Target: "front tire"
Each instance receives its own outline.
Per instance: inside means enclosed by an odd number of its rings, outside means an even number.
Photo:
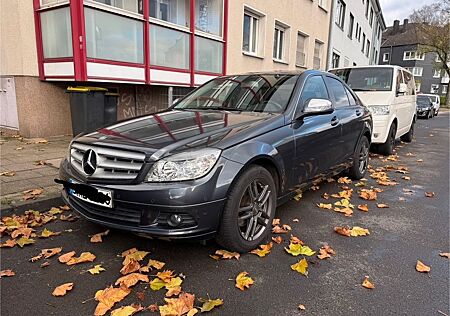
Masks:
[[[365,174],[368,167],[369,161],[369,152],[370,144],[368,139],[366,136],[362,136],[355,151],[353,155],[353,165],[348,170],[348,174],[351,178],[355,180],[359,180],[363,178]]]
[[[410,129],[407,134],[402,135],[401,138],[402,141],[408,143],[412,142],[414,134],[415,124],[415,120],[414,118],[410,127]]]
[[[396,124],[394,122],[391,126],[386,142],[380,145],[379,148],[380,153],[384,155],[392,155],[394,151],[395,145],[396,128]]]
[[[263,167],[254,165],[250,167],[240,176],[231,189],[223,213],[216,241],[225,248],[232,251],[243,252],[247,252],[254,249],[259,245],[265,242],[270,234],[272,221],[275,215],[277,194],[274,180],[270,172]]]

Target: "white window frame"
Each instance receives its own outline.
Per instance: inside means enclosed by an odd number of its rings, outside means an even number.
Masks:
[[[383,53],[383,62],[389,62],[390,54],[391,53]]]
[[[431,84],[431,86],[430,93],[431,93],[435,94],[439,92],[440,85],[438,84]]]
[[[318,6],[325,10],[327,10],[327,8],[328,0],[318,0]]]
[[[259,33],[260,21],[259,17],[247,11],[244,11],[244,16],[246,15],[250,17],[249,30],[249,49],[247,52],[242,46],[242,49],[245,53],[257,55],[258,51],[259,37]],[[254,22],[256,19],[256,26],[257,28],[255,34],[256,39],[253,41],[254,28]],[[253,42],[256,43],[253,46]]]
[[[442,85],[442,94],[447,94],[448,89],[448,85]]]
[[[276,20],[275,19],[274,34],[278,31],[278,35],[279,34],[283,35],[277,37],[277,43],[273,42],[274,48],[276,47],[277,56],[273,56],[273,52],[272,54],[273,60],[277,62],[280,62],[287,63],[289,59],[288,57],[289,47],[289,37],[290,39],[289,32],[290,26],[280,21]],[[279,52],[279,46],[281,42],[281,52]]]
[[[440,78],[441,76],[441,70],[434,69],[433,78]]]
[[[404,61],[409,60],[423,60],[425,59],[425,55],[424,53],[420,53],[416,51],[405,51],[403,57],[403,59]]]
[[[247,51],[244,50],[242,44],[241,47],[242,53],[247,56],[255,57],[260,58],[264,58],[264,40],[259,40],[265,37],[264,31],[265,29],[264,24],[266,15],[262,12],[255,9],[249,6],[245,5],[244,8],[242,17],[244,20],[244,15],[248,15],[252,18],[257,19],[257,26],[255,46],[255,52],[251,52],[251,50]],[[249,47],[252,42],[253,27],[253,23],[250,23],[250,38]],[[242,33],[243,35],[243,28]],[[243,43],[243,37],[242,40]]]
[[[340,60],[341,58],[340,54],[336,53],[338,52],[333,51],[332,54],[332,68],[339,68],[340,64]],[[335,58],[334,58],[336,55],[337,59],[338,65],[334,65]]]
[[[354,15],[350,12],[349,15],[349,29],[347,33],[347,36],[351,39],[353,39],[353,33],[355,21]]]
[[[413,67],[412,72],[415,77],[421,77],[423,74],[423,67]]]
[[[344,29],[345,21],[346,5],[344,1],[342,0],[337,0],[336,5],[336,13],[335,22],[343,31]]]
[[[309,44],[309,35],[300,31],[298,31],[297,34],[297,40],[295,65],[298,67],[306,68],[307,67],[307,63],[308,53],[307,55]],[[300,53],[303,53],[304,55],[304,63],[303,65],[298,63],[297,54],[300,52],[297,50],[298,46],[298,40],[299,36],[305,37],[304,38],[305,44],[304,51]]]
[[[324,42],[319,40],[320,39],[315,39],[314,44],[313,64],[313,69],[314,67],[314,58],[318,58],[319,60],[319,68],[316,69],[321,69],[322,65],[322,61],[324,45]],[[316,45],[320,45],[319,48],[319,54],[317,57],[315,54],[316,49]]]

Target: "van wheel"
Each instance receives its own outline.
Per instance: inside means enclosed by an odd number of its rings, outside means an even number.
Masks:
[[[368,167],[369,161],[369,152],[370,144],[368,139],[366,136],[362,136],[355,151],[353,155],[353,166],[348,169],[347,174],[353,179],[358,180],[363,178],[365,174]]]
[[[412,142],[414,134],[415,124],[415,119],[413,119],[413,122],[411,124],[410,129],[407,134],[402,135],[401,138],[402,141],[408,143]]]
[[[396,125],[394,122],[391,126],[386,142],[380,145],[379,146],[379,150],[381,154],[386,155],[392,155],[395,147],[396,126]]]
[[[276,199],[277,195],[275,183],[269,171],[263,167],[254,165],[250,167],[241,175],[233,186],[229,194],[223,213],[216,241],[225,248],[232,251],[243,252],[247,252],[256,248],[267,240],[270,232],[276,208]]]

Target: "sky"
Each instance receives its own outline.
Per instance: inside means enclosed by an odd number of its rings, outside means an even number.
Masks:
[[[408,18],[410,14],[415,10],[413,9],[418,9],[424,5],[428,5],[436,1],[434,0],[380,0],[381,5],[384,18],[387,26],[392,26],[394,20],[400,20],[403,25],[403,19]]]

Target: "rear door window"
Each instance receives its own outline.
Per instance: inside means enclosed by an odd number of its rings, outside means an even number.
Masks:
[[[327,77],[326,78],[326,82],[328,86],[334,97],[335,105],[336,108],[340,108],[345,107],[350,105],[348,97],[344,87],[342,83],[338,80],[333,78]]]

